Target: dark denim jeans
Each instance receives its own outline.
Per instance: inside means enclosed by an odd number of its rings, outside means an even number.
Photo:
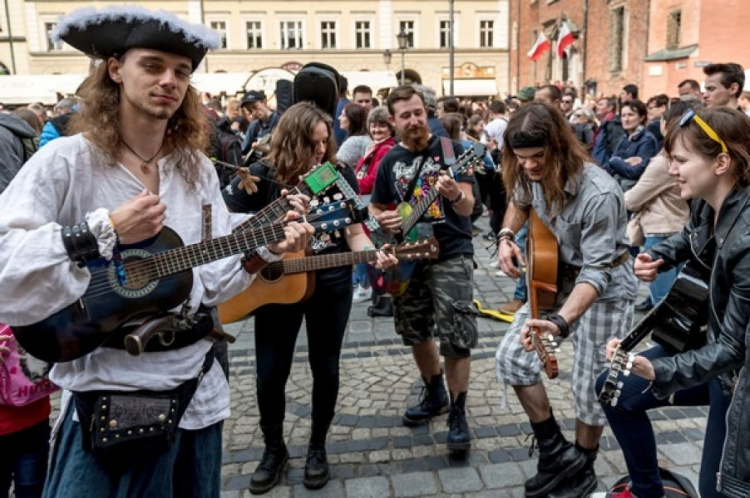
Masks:
[[[352,286],[348,281],[331,285],[318,285],[311,298],[305,302],[287,305],[266,305],[255,313],[256,381],[258,403],[262,425],[282,424],[285,414],[285,386],[291,370],[297,338],[304,318],[306,323],[308,342],[308,358],[313,377],[312,400],[312,420],[324,425],[330,423],[333,417],[339,388],[339,360],[342,343],[352,304]]]
[[[13,482],[15,498],[37,498],[42,496],[47,465],[50,429],[48,420],[44,420],[43,422],[15,433],[0,436],[0,498],[8,498],[10,486]]]
[[[523,275],[518,279],[513,298],[521,301],[526,302],[528,298],[527,291],[527,287],[525,275]],[[523,252],[524,257],[526,257],[526,242],[528,237],[529,225],[527,221],[518,232],[516,235],[516,242]]]
[[[716,498],[724,496],[716,490],[716,474],[719,469],[726,429],[725,417],[729,404],[723,394],[719,381],[714,379],[706,383],[677,393],[665,400],[657,399],[649,388],[649,382],[635,375],[620,378],[624,384],[617,406],[604,405],[604,410],[610,426],[622,449],[632,481],[632,493],[639,498],[662,498],[664,494],[663,486],[658,472],[657,449],[653,429],[647,413],[649,409],[668,406],[699,406],[710,405],[701,464],[699,488],[702,498]],[[665,349],[658,345],[641,354],[650,359],[671,356]],[[601,391],[608,371],[599,376],[596,387],[597,393]]]
[[[125,461],[105,464],[94,457],[92,453],[83,449],[80,425],[72,419],[73,409],[71,405],[59,431],[43,495],[48,498],[107,497],[113,498],[152,497],[216,498],[220,496],[222,448],[222,421],[199,430],[178,429],[176,439],[169,451],[159,454],[144,454],[138,461]]]

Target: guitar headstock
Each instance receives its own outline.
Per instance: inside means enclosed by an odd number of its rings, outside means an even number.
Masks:
[[[363,215],[350,201],[338,201],[321,205],[311,210],[305,219],[309,223],[314,227],[317,232],[331,233],[353,224],[361,223]]]
[[[487,150],[486,146],[478,142],[477,142],[465,150],[457,159],[456,163],[450,167],[454,175],[462,173],[465,173],[471,169],[473,169],[478,172],[484,172],[483,160]]]
[[[604,404],[609,404],[613,407],[617,405],[624,383],[619,379],[621,375],[625,377],[630,375],[635,357],[635,354],[621,349],[619,345],[612,358],[610,369],[599,397],[599,401]]]
[[[436,239],[431,238],[429,239],[418,240],[414,242],[407,242],[400,244],[394,248],[394,255],[400,260],[433,259],[437,259],[439,256],[439,245]]]
[[[556,339],[550,334],[544,335],[536,328],[532,328],[531,333],[532,343],[540,360],[543,364],[546,374],[549,379],[555,379],[558,375],[558,366],[556,354],[558,352]]]

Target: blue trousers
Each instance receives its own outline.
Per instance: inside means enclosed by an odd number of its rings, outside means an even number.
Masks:
[[[513,298],[524,302],[528,301],[526,279],[523,274],[518,280]],[[527,221],[518,232],[516,235],[516,242],[521,249],[526,258],[526,242],[528,235],[529,225]]]
[[[680,270],[680,265],[667,271],[658,273],[656,279],[648,284],[649,292],[649,299],[652,305],[656,305],[667,295],[673,284]],[[663,235],[646,236],[643,248],[646,250],[666,240],[671,235],[667,234]]]
[[[219,498],[221,481],[222,422],[194,431],[178,429],[176,440],[169,451],[156,455],[144,454],[139,460],[104,464],[82,446],[82,433],[78,422],[72,420],[73,409],[71,405],[60,429],[48,472],[44,498],[69,498],[92,497],[127,498],[131,497],[168,498],[174,497]]]
[[[49,439],[50,429],[48,419],[43,422],[23,430],[11,434],[0,436],[0,498],[8,498],[11,481],[14,486],[14,494],[16,498],[37,498],[41,496],[44,484],[44,477],[47,470],[47,461],[49,449]]]
[[[632,481],[631,492],[639,498],[663,498],[664,491],[658,470],[656,442],[652,426],[647,413],[649,409],[667,406],[699,406],[710,405],[703,450],[699,482],[699,490],[702,498],[720,498],[722,494],[716,491],[716,475],[719,469],[726,429],[725,416],[730,402],[723,394],[719,381],[715,379],[695,387],[675,393],[671,399],[660,400],[656,398],[648,387],[649,382],[635,375],[620,378],[624,384],[617,406],[604,405],[604,410],[610,426],[622,449]],[[645,357],[652,359],[671,355],[665,349],[658,345],[642,353]],[[596,387],[596,393],[601,391],[608,371],[599,376]]]

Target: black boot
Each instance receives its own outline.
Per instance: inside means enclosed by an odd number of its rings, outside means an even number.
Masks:
[[[548,498],[574,498],[585,497],[596,490],[597,484],[597,479],[594,468],[594,463],[597,457],[598,449],[592,450],[585,449],[576,444],[578,451],[586,455],[586,462],[582,470],[576,475],[565,480],[558,488],[548,495]]]
[[[447,437],[447,447],[449,451],[453,452],[455,456],[464,457],[471,447],[471,438],[468,425],[466,418],[465,406],[467,393],[464,392],[459,394],[454,400],[451,393],[451,397],[452,402],[448,419],[449,431]]]
[[[283,439],[283,424],[269,426],[263,425],[261,426],[263,433],[265,445],[265,449],[261,460],[251,477],[249,489],[252,494],[262,494],[267,492],[273,488],[280,480],[284,469],[289,459],[289,455]]]
[[[424,386],[419,404],[413,407],[407,409],[403,417],[403,421],[404,425],[412,427],[422,425],[429,422],[433,417],[447,412],[449,404],[448,397],[443,379],[443,373],[441,369],[440,374],[433,376],[429,382],[423,378]]]
[[[383,316],[384,317],[389,316],[393,316],[393,304],[391,296],[385,295],[374,295],[373,300],[373,305],[368,308],[368,316],[373,317]]]
[[[306,488],[314,490],[324,487],[330,479],[330,469],[327,460],[325,445],[326,438],[330,422],[317,422],[313,421],[311,438],[308,450],[304,473],[303,483]]]
[[[537,469],[537,474],[525,482],[525,498],[539,498],[545,496],[552,491],[565,479],[573,476],[580,472],[586,463],[586,457],[576,449],[574,445],[564,438],[552,414],[546,421],[537,424],[531,423],[540,453]]]

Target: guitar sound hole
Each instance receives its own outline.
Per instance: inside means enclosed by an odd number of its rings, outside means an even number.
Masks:
[[[127,277],[124,288],[130,290],[138,290],[142,288],[148,284],[149,280],[144,272],[134,271],[136,272],[128,272]]]
[[[284,275],[284,271],[283,266],[277,265],[272,264],[265,267],[261,272],[261,274],[266,281],[276,281],[280,279]]]

